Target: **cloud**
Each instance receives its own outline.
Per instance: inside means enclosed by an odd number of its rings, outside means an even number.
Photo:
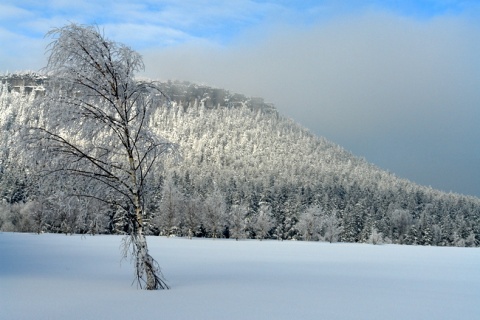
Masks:
[[[31,18],[31,13],[27,10],[22,9],[12,5],[6,4],[0,4],[0,19],[4,20],[20,19]]]
[[[139,50],[146,47],[157,46],[165,47],[194,40],[194,37],[180,30],[172,28],[147,24],[129,23],[119,23],[117,24],[106,24],[101,27],[104,28],[106,34],[110,39],[127,44],[134,43],[140,43],[135,46],[135,49]]]
[[[7,72],[7,71],[12,72],[23,71],[27,70],[38,71],[46,62],[46,58],[43,54],[45,49],[46,42],[42,39],[32,39],[16,33],[0,28],[0,43],[8,43],[8,46],[0,46],[0,73]]]

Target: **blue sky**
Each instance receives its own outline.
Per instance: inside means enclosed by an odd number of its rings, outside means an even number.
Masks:
[[[263,1],[143,0],[137,1],[115,0],[73,1],[69,0],[21,1],[0,0],[0,71],[39,70],[46,62],[45,47],[50,40],[43,37],[50,29],[71,22],[99,25],[110,39],[128,44],[144,56],[146,69],[143,75],[161,80],[172,79],[188,80],[207,84],[254,96],[260,96],[275,104],[281,113],[369,161],[402,177],[443,190],[480,196],[480,1],[410,1],[368,1]]]

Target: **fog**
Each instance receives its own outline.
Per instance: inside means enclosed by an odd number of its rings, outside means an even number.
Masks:
[[[324,136],[369,161],[402,177],[446,191],[480,195],[480,128],[477,124],[480,117],[480,24],[465,17],[451,16],[423,20],[404,18],[387,13],[371,12],[354,16],[346,16],[315,25],[295,27],[290,25],[263,26],[248,30],[233,44],[221,46],[206,42],[191,41],[181,45],[142,51],[146,64],[146,75],[154,78],[187,80],[215,86],[253,96],[260,96],[273,103],[281,113],[296,120],[316,134]]]

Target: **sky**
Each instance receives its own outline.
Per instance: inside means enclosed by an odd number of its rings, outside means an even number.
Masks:
[[[213,86],[255,97],[261,97],[274,104],[281,114],[293,119],[317,135],[324,137],[381,168],[417,183],[445,191],[480,196],[480,1],[419,0],[311,1],[267,1],[141,0],[137,1],[115,0],[72,1],[68,0],[0,0],[0,73],[28,70],[37,71],[46,65],[47,56],[45,48],[51,39],[45,38],[47,31],[68,23],[97,24],[109,39],[126,44],[143,55],[146,70],[140,75],[159,80],[184,80]]]

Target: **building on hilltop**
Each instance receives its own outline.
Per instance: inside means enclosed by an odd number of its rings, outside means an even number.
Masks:
[[[44,85],[47,78],[45,76],[33,73],[25,73],[23,74],[8,74],[0,77],[0,82],[1,86],[5,86],[9,93],[14,92],[18,93],[25,96],[29,95],[33,92],[35,92],[35,97],[42,95],[44,95],[45,89]]]

